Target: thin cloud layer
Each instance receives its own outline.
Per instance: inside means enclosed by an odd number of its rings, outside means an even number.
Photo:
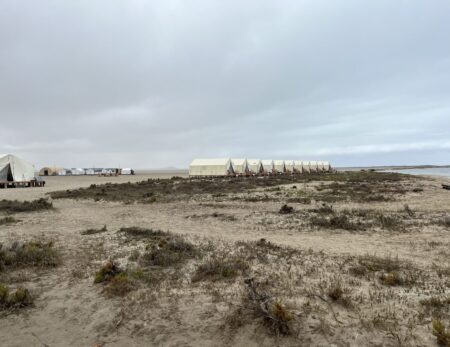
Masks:
[[[0,4],[0,152],[12,152],[24,156],[38,166],[52,164],[64,166],[132,166],[137,168],[186,167],[193,157],[235,156],[329,160],[336,165],[448,164],[450,151],[450,47],[448,43],[450,3],[441,0],[431,3],[423,1],[249,1],[82,1],[68,2],[3,0]]]

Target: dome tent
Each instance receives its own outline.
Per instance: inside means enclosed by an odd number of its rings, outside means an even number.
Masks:
[[[35,177],[34,169],[31,164],[16,156],[11,154],[0,154],[0,181],[15,182],[25,182],[33,180]]]

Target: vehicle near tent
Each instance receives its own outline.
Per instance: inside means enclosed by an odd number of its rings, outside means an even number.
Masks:
[[[230,158],[219,158],[217,159],[194,159],[191,163],[189,167],[189,176],[229,176],[235,174],[232,163]]]
[[[283,174],[286,173],[286,169],[284,160],[274,160],[274,171],[279,174]]]
[[[79,168],[73,168],[71,169],[72,175],[85,175],[85,169]]]
[[[303,164],[302,166],[302,161],[295,160],[294,163],[294,173],[296,173],[300,174],[304,173]]]
[[[261,160],[262,165],[263,169],[263,173],[267,175],[270,175],[274,173],[274,161],[272,160]]]
[[[258,175],[264,173],[263,166],[260,159],[247,159],[248,167],[250,174],[254,175]]]
[[[39,176],[54,176],[61,175],[61,171],[62,173],[64,170],[64,168],[60,167],[42,167],[39,172]]]
[[[133,169],[129,168],[122,168],[120,171],[122,175],[134,175],[135,173]]]
[[[249,174],[249,171],[247,159],[243,158],[237,158],[235,159],[231,159],[232,164],[234,172],[237,175],[244,175],[244,176]]]
[[[310,172],[318,172],[318,165],[316,161],[310,161],[309,164],[310,168]]]
[[[0,154],[0,181],[5,182],[26,182],[30,181],[35,180],[35,174],[33,165],[22,159],[14,155],[10,154]]]
[[[293,174],[294,172],[294,161],[292,160],[288,160],[284,161],[285,165],[285,169],[286,173],[288,173]]]

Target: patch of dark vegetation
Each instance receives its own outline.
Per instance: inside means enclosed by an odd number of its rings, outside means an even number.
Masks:
[[[448,216],[447,216],[443,218],[438,222],[438,224],[443,226],[447,228],[450,228],[450,217]]]
[[[33,299],[29,292],[26,288],[21,287],[17,288],[13,293],[7,285],[0,283],[0,311],[12,311],[16,309],[25,307],[29,306],[33,304]]]
[[[99,271],[95,273],[94,283],[103,283],[105,293],[112,296],[124,296],[135,288],[132,282],[129,278],[128,273],[121,269],[118,264],[111,260],[101,267]]]
[[[352,301],[350,295],[350,289],[342,284],[342,280],[339,278],[333,278],[328,284],[325,290],[327,297],[331,299],[334,302],[338,303],[347,308],[352,307]]]
[[[323,203],[320,207],[313,209],[310,211],[320,214],[332,214],[336,211],[333,210],[333,206],[325,203]]]
[[[46,199],[42,198],[32,201],[28,201],[6,200],[0,200],[0,212],[10,213],[29,212],[48,210],[53,209],[53,204]]]
[[[448,347],[450,346],[450,327],[445,328],[445,327],[441,320],[433,320],[432,325],[433,330],[433,334],[436,338],[437,343],[439,346]]]
[[[436,296],[432,296],[432,297],[425,299],[420,300],[420,304],[422,305],[426,313],[434,318],[439,319],[446,315],[450,314],[450,296],[442,297]]]
[[[237,276],[245,274],[249,267],[248,262],[244,259],[236,255],[213,255],[212,257],[204,262],[198,266],[195,272],[192,277],[193,282],[205,281],[207,280],[212,281],[227,280],[231,280],[237,277]]]
[[[60,257],[58,252],[54,248],[52,242],[45,243],[37,241],[25,242],[25,243],[17,241],[11,244],[10,246],[6,247],[0,244],[0,271],[10,268],[17,268],[29,266],[38,267],[52,267],[57,266],[60,262]]]
[[[96,185],[84,188],[49,193],[52,198],[91,199],[98,200],[147,203],[152,202],[167,202],[177,200],[185,200],[200,195],[235,194],[248,192],[260,188],[275,187],[281,185],[315,181],[335,182],[323,195],[324,200],[328,195],[332,199],[344,200],[348,198],[373,201],[380,200],[376,194],[399,194],[404,193],[399,182],[403,180],[412,180],[413,176],[394,173],[368,172],[342,172],[338,173],[314,173],[299,175],[283,175],[260,178],[256,177],[248,177],[204,178],[168,179],[152,179],[136,183],[131,183]]]
[[[292,334],[291,322],[294,318],[294,314],[280,301],[266,293],[261,289],[259,283],[251,278],[245,280],[247,291],[247,295],[244,299],[244,305],[252,311],[255,318],[261,319],[263,323],[269,330],[272,333],[279,336],[284,336]]]
[[[164,237],[166,233],[160,230],[136,227],[123,227],[117,232],[123,234],[127,237],[133,239],[142,239],[157,240]]]
[[[250,262],[251,261],[256,260],[261,263],[268,263],[272,259],[281,259],[288,260],[292,258],[296,255],[301,254],[301,251],[297,249],[285,246],[281,246],[268,241],[263,238],[257,241],[240,241],[236,242],[236,248],[240,255]]]
[[[11,216],[7,216],[3,218],[0,218],[0,225],[1,225],[13,224],[18,222],[20,221]]]
[[[412,275],[414,274],[410,272],[408,272],[405,274],[395,271],[394,272],[384,273],[381,274],[379,278],[381,283],[387,286],[399,286],[412,285],[416,283],[417,281],[417,277]]]
[[[328,217],[322,215],[312,216],[310,218],[310,226],[317,227],[329,229],[341,229],[351,231],[364,230],[364,227],[360,224],[354,222],[345,214],[334,214]]]
[[[191,243],[187,241],[182,237],[174,234],[168,234],[167,236],[147,246],[148,251],[143,254],[141,258],[142,264],[146,266],[152,266],[167,267],[177,265],[183,263],[188,259],[193,258],[198,254],[197,248]]]
[[[146,242],[146,250],[139,258],[139,260],[143,266],[149,266],[168,267],[184,263],[188,259],[196,257],[199,253],[198,248],[190,242],[186,240],[183,236],[159,230],[141,228],[137,227],[130,227],[128,228],[122,228],[118,231],[124,234],[128,238],[135,240],[140,240]]]
[[[286,204],[285,204],[280,208],[279,213],[280,214],[290,214],[294,212],[294,208],[290,206],[289,206]]]
[[[215,218],[222,221],[235,221],[238,219],[233,215],[222,213],[214,212],[211,214],[203,214],[199,215],[195,214],[188,216],[185,217],[188,219],[200,219],[211,218]]]
[[[90,235],[97,234],[105,232],[107,232],[107,228],[105,224],[103,227],[98,229],[92,228],[86,230],[81,232],[81,235]]]

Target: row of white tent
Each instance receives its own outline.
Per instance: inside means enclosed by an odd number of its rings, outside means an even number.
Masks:
[[[217,159],[194,159],[189,166],[189,176],[228,176],[241,175],[245,176],[252,175],[296,174],[316,172],[329,172],[332,170],[329,162],[325,161],[310,161],[288,160],[269,160],[251,159],[239,158],[235,159],[227,158],[221,158]]]

